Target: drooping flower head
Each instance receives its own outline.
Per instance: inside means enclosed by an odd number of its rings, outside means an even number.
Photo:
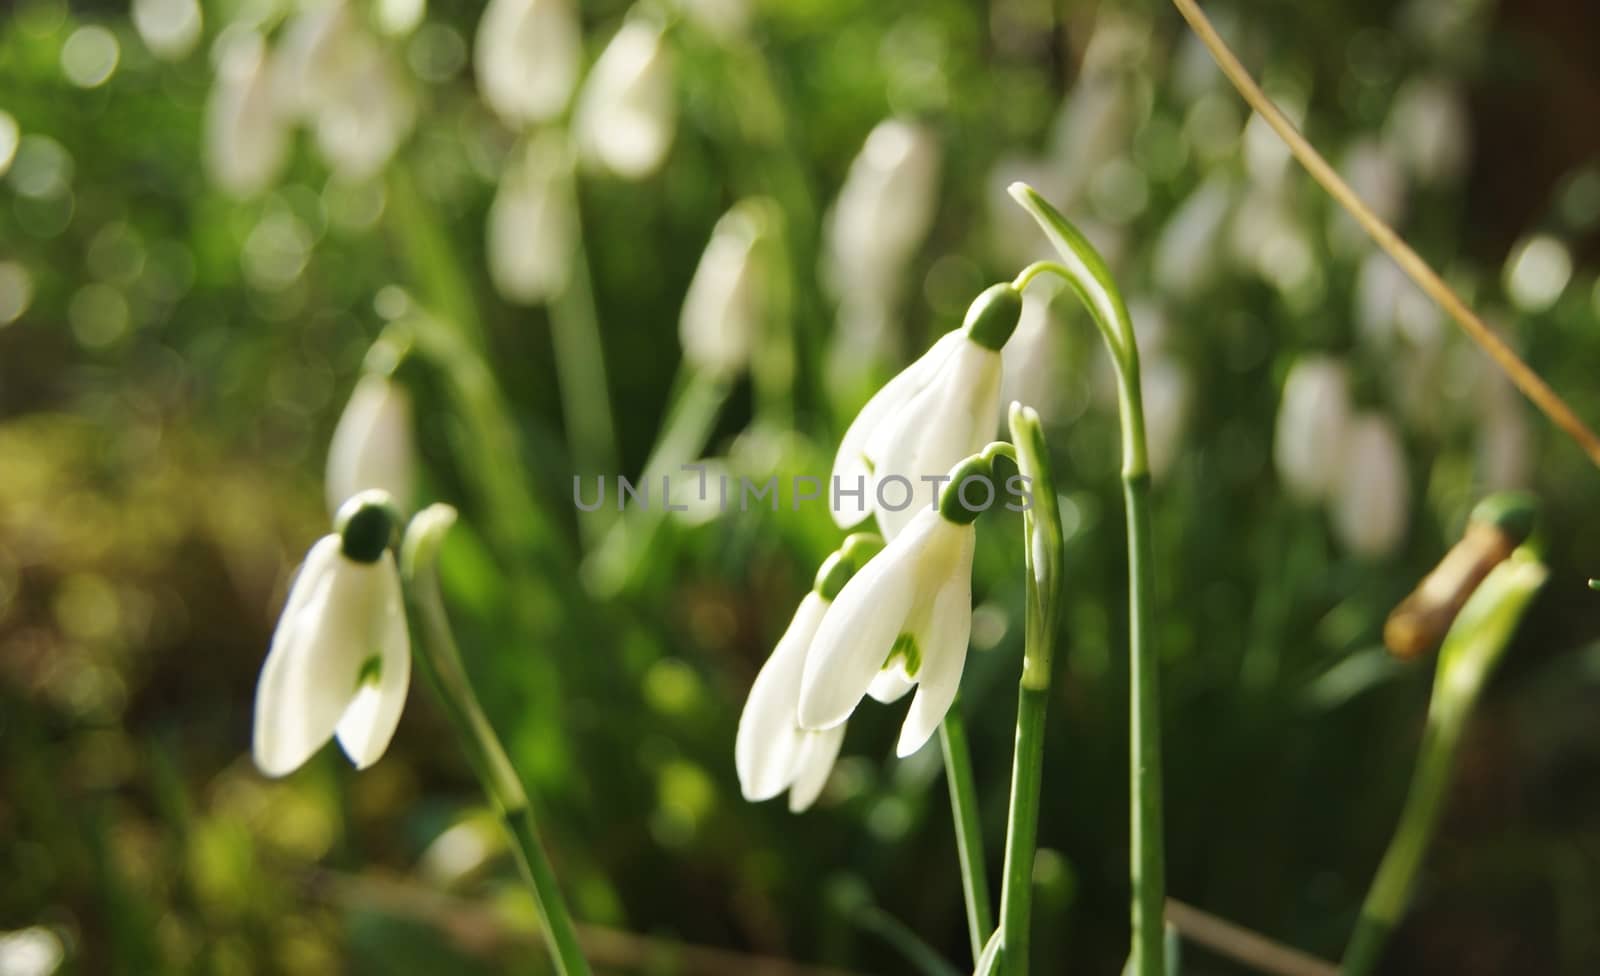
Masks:
[[[1000,409],[1001,349],[1014,331],[1022,311],[1021,295],[1011,284],[1000,284],[985,290],[970,307],[963,327],[942,337],[929,351],[890,381],[864,406],[844,436],[833,466],[834,518],[841,527],[849,527],[874,512],[884,537],[892,540],[920,513],[934,509],[938,480],[960,460],[980,450],[997,430]]]
[[[760,249],[763,225],[758,201],[749,200],[740,203],[719,219],[688,288],[680,319],[680,339],[686,361],[698,368],[725,376],[739,372],[748,366],[764,308],[763,279]]]
[[[972,479],[993,479],[989,459],[980,455],[967,458],[953,468],[937,507],[918,512],[907,527],[845,585],[819,627],[804,666],[797,718],[804,729],[827,730],[845,722],[866,695],[889,701],[915,686],[917,690],[900,733],[896,754],[906,757],[921,748],[937,729],[955,698],[966,657],[971,625],[971,579],[975,534],[973,522],[982,509],[969,507],[964,488]]]
[[[808,808],[818,796],[832,768],[844,738],[845,723],[818,732],[801,728],[796,715],[804,666],[818,630],[835,597],[845,583],[882,543],[875,535],[859,534],[851,536],[820,568],[812,590],[807,593],[773,652],[757,675],[740,718],[735,745],[736,769],[744,798],[753,802],[769,799],[788,789],[790,810],[798,813]]]
[[[538,304],[552,300],[566,289],[571,273],[572,250],[577,221],[571,202],[571,162],[561,138],[547,135],[531,139],[516,152],[506,166],[488,216],[486,248],[491,281],[502,297],[519,304]]]
[[[340,511],[335,531],[313,545],[291,588],[257,685],[252,752],[257,766],[269,776],[284,776],[302,765],[333,737],[358,769],[368,767],[384,753],[397,725],[410,683],[410,649],[398,572],[390,546],[399,518],[383,492],[367,492],[351,498]]]
[[[676,120],[671,55],[664,42],[661,27],[646,16],[631,16],[604,50],[591,71],[580,94],[575,119],[580,145],[585,155],[624,179],[643,179],[661,166],[674,136]]]
[[[570,99],[577,80],[582,50],[577,17],[568,0],[490,0],[479,22],[474,55],[478,87],[486,103],[510,126],[546,121],[560,114]]]

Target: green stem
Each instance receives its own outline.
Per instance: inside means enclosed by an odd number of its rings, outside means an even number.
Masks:
[[[1135,976],[1164,976],[1164,925],[1165,877],[1158,661],[1151,643],[1151,602],[1153,594],[1153,561],[1149,507],[1149,474],[1138,350],[1130,316],[1103,260],[1078,230],[1032,188],[1018,182],[1010,187],[1011,195],[1033,216],[1063,259],[1060,264],[1044,262],[1031,266],[1017,280],[1025,283],[1038,273],[1049,272],[1062,276],[1091,313],[1118,371],[1119,409],[1123,446],[1122,470],[1128,543],[1130,744],[1130,827],[1132,960]]]
[[[447,319],[470,347],[482,354],[487,353],[487,341],[467,277],[456,257],[458,253],[423,199],[410,172],[404,164],[397,162],[388,169],[388,211],[392,218],[389,225],[395,233],[403,258],[433,311]]]
[[[993,928],[976,789],[965,727],[958,698],[952,705],[940,727],[940,741],[950,796],[960,864],[970,941],[974,960],[978,959]]]
[[[616,429],[610,401],[608,382],[580,213],[580,202],[571,170],[562,181],[570,201],[574,232],[569,246],[571,269],[566,285],[549,305],[551,338],[567,435],[575,472],[581,476],[605,476],[619,471]],[[610,521],[609,509],[603,507],[591,513],[582,513],[581,526],[591,535]]]
[[[1031,915],[1032,873],[1037,837],[1046,711],[1048,702],[1048,687],[1030,688],[1024,682],[1019,689],[1017,731],[1001,897],[1002,967],[1006,973],[1024,976],[1028,973],[1029,930]]]
[[[553,870],[540,839],[536,819],[523,786],[503,746],[485,715],[461,660],[440,593],[435,558],[444,534],[455,519],[455,510],[436,504],[418,515],[407,532],[402,559],[408,617],[415,631],[414,659],[439,696],[487,796],[498,811],[512,841],[518,864],[533,893],[545,938],[558,972],[564,976],[586,976],[590,972]]]

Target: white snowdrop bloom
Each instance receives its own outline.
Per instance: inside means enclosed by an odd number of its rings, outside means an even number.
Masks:
[[[1224,227],[1233,202],[1233,191],[1226,179],[1214,177],[1205,182],[1181,204],[1163,228],[1157,241],[1153,259],[1153,271],[1156,282],[1163,292],[1178,297],[1190,295],[1212,278],[1217,268]]]
[[[334,736],[357,768],[367,768],[382,756],[397,726],[409,685],[411,662],[399,575],[387,542],[394,520],[383,506],[364,496],[353,500],[343,512],[344,532],[327,535],[313,546],[292,586],[257,685],[252,752],[257,766],[270,777],[292,773]]]
[[[1293,365],[1286,377],[1276,425],[1274,448],[1274,461],[1280,477],[1291,494],[1303,501],[1323,500],[1334,489],[1342,467],[1341,450],[1350,422],[1351,409],[1348,372],[1343,362],[1328,356],[1315,355],[1302,358]]]
[[[353,496],[367,490],[383,490],[402,511],[410,511],[414,498],[417,466],[411,400],[406,389],[386,376],[370,373],[361,378],[337,424],[331,440],[324,483],[330,513],[336,512]]]
[[[673,139],[676,122],[671,51],[665,45],[660,27],[644,17],[631,17],[611,40],[591,70],[580,95],[575,120],[579,142],[585,154],[616,175],[628,179],[643,179],[661,166]]]
[[[1033,407],[1046,416],[1058,416],[1064,404],[1066,382],[1064,334],[1053,318],[1050,308],[1055,297],[1065,285],[1053,276],[1042,277],[1034,281],[1024,293],[1022,309],[1015,333],[1004,348],[1000,403],[1016,401]]]
[[[938,509],[924,509],[843,587],[821,623],[804,664],[798,712],[800,726],[825,731],[845,722],[871,688],[884,697],[896,697],[914,683],[917,689],[898,739],[897,754],[903,757],[916,752],[933,735],[954,700],[964,666],[972,622],[971,573],[976,531],[971,523],[954,522]],[[884,669],[897,674],[888,683],[878,677]]]
[[[203,23],[202,10],[197,0],[133,0],[131,15],[136,31],[146,46],[157,58],[174,61],[182,59],[192,52],[201,36]]]
[[[1336,479],[1330,499],[1331,513],[1336,535],[1345,548],[1354,554],[1368,558],[1381,558],[1393,552],[1404,539],[1408,527],[1410,498],[1406,460],[1400,438],[1393,425],[1383,416],[1370,412],[1352,416],[1338,455]]]
[[[685,360],[697,368],[728,376],[744,369],[749,362],[753,341],[760,327],[763,308],[762,278],[758,250],[760,226],[750,204],[742,204],[729,211],[718,221],[689,286],[680,317],[680,334]]]
[[[1002,361],[999,350],[1012,335],[1021,313],[1021,295],[1007,283],[987,289],[970,307],[964,327],[946,334],[920,358],[883,386],[864,406],[843,436],[832,470],[833,515],[837,524],[847,528],[874,512],[885,539],[893,539],[918,513],[935,507],[937,479],[959,461],[981,449],[995,433],[999,420]]]
[[[479,91],[492,110],[510,126],[542,122],[561,114],[571,97],[580,71],[582,44],[578,20],[569,0],[490,0],[478,24],[474,57]]]
[[[1544,311],[1555,303],[1571,279],[1573,268],[1571,255],[1565,244],[1551,235],[1538,235],[1525,239],[1516,246],[1504,269],[1504,286],[1513,303],[1524,312],[1535,313]]]
[[[1385,252],[1374,249],[1363,261],[1357,276],[1355,306],[1356,322],[1361,335],[1375,352],[1387,352],[1394,341],[1399,339],[1418,349],[1434,350],[1444,337],[1442,314],[1438,307]]]
[[[507,164],[488,215],[486,249],[491,280],[504,299],[521,304],[537,304],[551,300],[563,292],[569,280],[577,220],[566,181],[572,177],[564,149],[554,139],[532,141]]]
[[[819,628],[832,603],[814,590],[804,597],[790,624],[756,678],[739,721],[735,745],[736,769],[744,798],[755,803],[789,790],[789,807],[794,813],[807,809],[818,796],[836,760],[846,731],[844,722],[823,731],[810,731],[799,726],[797,711],[805,662]]]
[[[210,178],[223,190],[239,197],[258,193],[275,181],[286,160],[289,147],[289,122],[274,82],[263,38],[252,31],[225,34],[218,44],[216,77],[207,102],[205,118],[205,165]]]
[[[1252,112],[1243,132],[1243,154],[1250,183],[1254,186],[1276,189],[1288,173],[1291,162],[1290,152],[1280,137],[1262,115]],[[1266,93],[1295,127],[1303,131],[1306,102],[1306,95],[1297,88],[1284,85],[1276,86],[1269,81],[1266,86]]]
[[[860,153],[853,159],[838,197],[825,219],[823,273],[828,286],[841,298],[856,292],[879,290],[899,279],[929,230],[935,211],[940,161],[938,146],[932,133],[919,125],[891,118],[878,124],[870,133]]]
[[[1423,185],[1452,182],[1463,173],[1469,150],[1469,114],[1463,93],[1458,86],[1443,78],[1420,78],[1406,83],[1396,96],[1384,129],[1384,142],[1405,164],[1414,178]]]
[[[1145,417],[1148,463],[1153,478],[1161,478],[1176,460],[1187,420],[1190,397],[1190,386],[1187,374],[1182,365],[1170,356],[1159,354],[1148,357],[1141,365],[1142,397]]]

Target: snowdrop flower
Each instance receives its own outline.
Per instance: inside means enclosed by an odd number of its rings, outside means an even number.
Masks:
[[[1064,361],[1065,346],[1063,330],[1057,328],[1050,307],[1056,295],[1067,286],[1052,275],[1036,279],[1023,294],[1023,305],[1015,332],[1005,346],[1000,399],[1004,404],[1015,401],[1033,406],[1042,414],[1059,416],[1068,399]],[[1027,212],[1013,206],[1025,216]]]
[[[660,167],[673,138],[677,112],[673,97],[671,54],[663,42],[661,27],[643,17],[630,17],[595,62],[580,96],[575,122],[583,152],[619,177],[641,180]]]
[[[747,367],[753,341],[760,327],[763,308],[762,273],[759,250],[761,231],[756,202],[748,201],[733,208],[719,220],[687,290],[680,320],[680,334],[685,360],[697,368],[728,376]]]
[[[1442,78],[1420,78],[1406,83],[1397,94],[1385,125],[1384,141],[1398,157],[1405,162],[1413,176],[1423,185],[1454,182],[1462,172],[1469,153],[1470,120],[1464,97],[1458,86]]]
[[[1346,152],[1340,166],[1341,175],[1355,192],[1384,223],[1393,225],[1404,213],[1409,190],[1406,172],[1397,156],[1384,145],[1373,139],[1362,139],[1353,144]],[[1328,229],[1330,243],[1348,254],[1370,246],[1368,236],[1348,213],[1341,208],[1335,211]]]
[[[1218,266],[1219,246],[1226,221],[1233,204],[1234,190],[1227,179],[1212,176],[1181,204],[1163,228],[1157,241],[1153,261],[1153,274],[1161,291],[1180,297],[1192,295],[1215,275]]]
[[[809,808],[819,794],[835,762],[844,737],[845,723],[817,732],[800,727],[797,714],[803,669],[820,625],[840,589],[880,544],[875,536],[860,534],[851,537],[821,566],[812,590],[804,597],[788,627],[754,681],[739,722],[735,745],[735,764],[744,798],[757,803],[789,790],[789,808],[797,813]]]
[[[1146,430],[1148,461],[1152,477],[1160,480],[1176,460],[1187,420],[1190,392],[1188,376],[1181,363],[1171,356],[1158,352],[1146,360],[1141,369],[1142,400],[1146,416]]]
[[[370,372],[359,381],[332,435],[324,483],[330,512],[336,512],[353,496],[366,490],[380,490],[386,493],[403,512],[411,510],[416,476],[416,456],[410,395],[403,387],[388,377]]]
[[[836,202],[826,217],[823,272],[828,283],[840,297],[859,291],[879,292],[887,280],[897,279],[932,225],[938,187],[939,151],[933,134],[921,126],[892,118],[877,125],[869,135],[862,150],[852,162]]]
[[[1391,554],[1404,539],[1409,517],[1409,482],[1403,448],[1396,430],[1386,418],[1373,412],[1352,417],[1338,459],[1336,481],[1330,501],[1335,532],[1342,544],[1354,554],[1369,558],[1378,558]]]
[[[578,22],[569,0],[490,0],[479,22],[474,54],[479,92],[493,111],[512,127],[546,121],[560,114],[570,99],[578,78],[582,48]]]
[[[874,512],[885,539],[893,539],[921,512],[933,509],[937,482],[942,473],[989,442],[998,425],[1003,367],[1000,352],[1021,318],[1022,295],[1010,284],[999,284],[984,291],[969,308],[964,326],[945,335],[925,354],[885,385],[862,409],[844,435],[833,465],[833,515],[840,528],[850,527]]]
[[[355,766],[364,770],[382,756],[397,726],[408,689],[411,661],[399,576],[389,545],[397,520],[386,497],[374,491],[354,497],[341,509],[337,531],[318,541],[310,551],[291,589],[257,685],[252,752],[257,765],[267,776],[284,776],[302,765],[334,736]]]
[[[939,508],[921,510],[909,525],[843,587],[819,626],[804,664],[798,712],[801,727],[828,731],[846,721],[869,691],[881,699],[897,697],[914,684],[917,689],[896,747],[901,758],[918,751],[936,731],[955,698],[965,662],[972,621],[971,576],[977,512],[967,508],[959,487],[973,477],[992,477],[992,469],[983,457],[967,458],[950,471],[950,485],[941,495]]]
[[[174,61],[184,58],[193,50],[201,35],[203,18],[201,8],[197,0],[134,0],[131,13],[134,26],[146,46],[159,59]]]
[[[1351,412],[1348,374],[1343,362],[1328,356],[1307,356],[1292,365],[1285,382],[1275,431],[1274,460],[1279,474],[1290,493],[1303,501],[1324,499],[1334,487],[1342,469],[1341,452]]]
[[[205,125],[205,165],[211,179],[226,192],[238,196],[251,196],[271,185],[283,167],[289,147],[289,123],[275,87],[264,41],[254,31],[228,32],[219,41],[217,52],[217,75],[206,106]]]
[[[530,142],[506,167],[488,216],[486,249],[491,280],[502,297],[519,304],[539,304],[555,298],[565,290],[571,273],[572,244],[577,223],[566,182],[570,177],[570,166],[557,136]]]

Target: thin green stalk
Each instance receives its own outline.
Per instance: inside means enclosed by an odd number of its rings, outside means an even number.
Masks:
[[[1522,545],[1489,573],[1460,611],[1441,648],[1429,706],[1428,723],[1410,789],[1399,823],[1367,895],[1340,969],[1347,976],[1366,976],[1379,961],[1388,937],[1406,909],[1425,854],[1445,802],[1462,733],[1479,696],[1514,633],[1524,611],[1548,575],[1533,545]]]
[[[558,972],[564,976],[587,976],[590,970],[579,945],[576,930],[539,836],[536,819],[523,785],[486,716],[462,664],[439,590],[435,556],[457,513],[447,505],[434,505],[418,514],[407,531],[401,558],[408,615],[415,632],[414,659],[440,698],[488,798],[497,809],[511,839],[518,863],[535,899],[545,939]]]
[[[950,796],[957,843],[970,941],[974,960],[978,959],[993,928],[977,796],[965,727],[958,699],[951,707],[940,726],[940,741]]]
[[[431,309],[445,318],[469,346],[481,354],[486,352],[486,338],[467,277],[457,258],[457,251],[421,196],[411,172],[402,162],[389,166],[387,211],[391,217],[389,225],[394,232],[403,258]]]
[[[1042,262],[1025,269],[1014,283],[1020,288],[1039,273],[1049,272],[1061,275],[1090,311],[1117,369],[1123,456],[1122,474],[1128,542],[1130,745],[1130,846],[1132,957],[1135,976],[1164,976],[1164,926],[1165,876],[1158,664],[1151,640],[1151,603],[1153,592],[1153,561],[1149,506],[1149,475],[1138,351],[1134,331],[1123,301],[1102,259],[1083,235],[1032,188],[1017,182],[1010,187],[1010,193],[1035,219],[1060,254],[1061,264]]]
[[[580,201],[570,168],[562,180],[574,216],[572,240],[568,242],[571,269],[565,286],[549,305],[551,336],[563,413],[575,472],[581,476],[602,476],[619,471],[617,438],[590,271],[582,228]],[[587,534],[596,532],[611,520],[604,506],[593,513],[582,513],[581,523]]]
[[[1032,409],[1014,403],[1009,419],[1019,473],[1028,481],[1031,503],[1024,513],[1025,609],[1024,655],[1019,687],[1017,728],[1001,896],[999,962],[1001,972],[1023,976],[1028,972],[1033,866],[1037,840],[1046,715],[1052,671],[1055,628],[1064,544],[1055,488],[1039,418]]]

